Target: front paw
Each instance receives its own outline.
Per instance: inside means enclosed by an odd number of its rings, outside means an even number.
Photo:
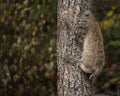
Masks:
[[[96,74],[95,72],[93,73],[89,76],[89,80],[91,80],[95,79],[97,75]]]

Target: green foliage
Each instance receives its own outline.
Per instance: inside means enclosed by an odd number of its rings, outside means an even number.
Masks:
[[[50,95],[51,96],[55,94],[56,90],[55,86],[56,84],[56,71],[55,73],[56,67],[56,15],[56,0],[27,0],[15,1],[15,0],[12,2],[8,1],[4,1],[0,2],[0,66],[0,95],[9,96],[46,96]]]
[[[106,57],[106,65],[98,81],[98,82],[102,82],[97,85],[103,90],[106,92],[108,92],[112,94],[112,96],[116,96],[117,95],[117,91],[120,85],[120,65],[119,67],[120,63],[120,26],[119,28],[120,22],[120,13],[119,9],[120,1],[118,0],[103,0],[103,4],[102,9],[103,7],[105,14],[106,12],[106,15],[104,19],[101,23],[102,27],[102,31],[104,36],[104,41]]]

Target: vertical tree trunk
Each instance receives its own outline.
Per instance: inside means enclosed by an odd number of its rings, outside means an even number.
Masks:
[[[92,91],[93,93],[93,90],[91,82],[88,78],[87,74],[82,71],[77,65],[79,65],[83,49],[83,42],[84,34],[85,34],[87,30],[83,30],[81,27],[76,24],[77,20],[81,19],[81,14],[91,6],[92,0],[58,0],[58,35],[57,42],[58,52],[57,50],[58,58],[57,62],[58,66],[58,75],[57,73],[58,78],[57,85],[58,85],[57,90],[58,96],[93,96]],[[63,13],[68,12],[65,10],[69,10],[70,7],[74,9],[73,12],[69,13],[68,20],[66,23],[65,21],[67,20],[64,20]],[[76,36],[74,28],[76,28],[79,27],[79,35]],[[74,24],[70,26],[67,24],[72,17],[78,19],[74,19],[72,23],[72,21],[70,21],[70,24]],[[85,24],[84,24],[80,26],[82,26],[87,25]],[[73,28],[74,25],[76,25],[77,26]],[[71,14],[71,18],[70,16]]]

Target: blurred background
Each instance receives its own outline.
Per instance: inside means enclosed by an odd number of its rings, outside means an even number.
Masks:
[[[0,96],[56,96],[56,75],[57,71],[56,56],[56,39],[57,35],[56,33],[57,29],[56,24],[57,26],[57,0],[0,0]],[[105,50],[106,56],[106,65],[101,75],[97,81],[97,85],[99,92],[112,94],[112,96],[117,96],[120,92],[120,0],[103,0],[102,6],[99,7],[101,10],[97,10],[100,15],[100,22],[102,30],[104,37]],[[104,14],[100,13],[102,9],[102,11]]]

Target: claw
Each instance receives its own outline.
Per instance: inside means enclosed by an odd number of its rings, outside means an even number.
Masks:
[[[96,75],[95,72],[93,73],[89,76],[89,80],[95,79]]]

